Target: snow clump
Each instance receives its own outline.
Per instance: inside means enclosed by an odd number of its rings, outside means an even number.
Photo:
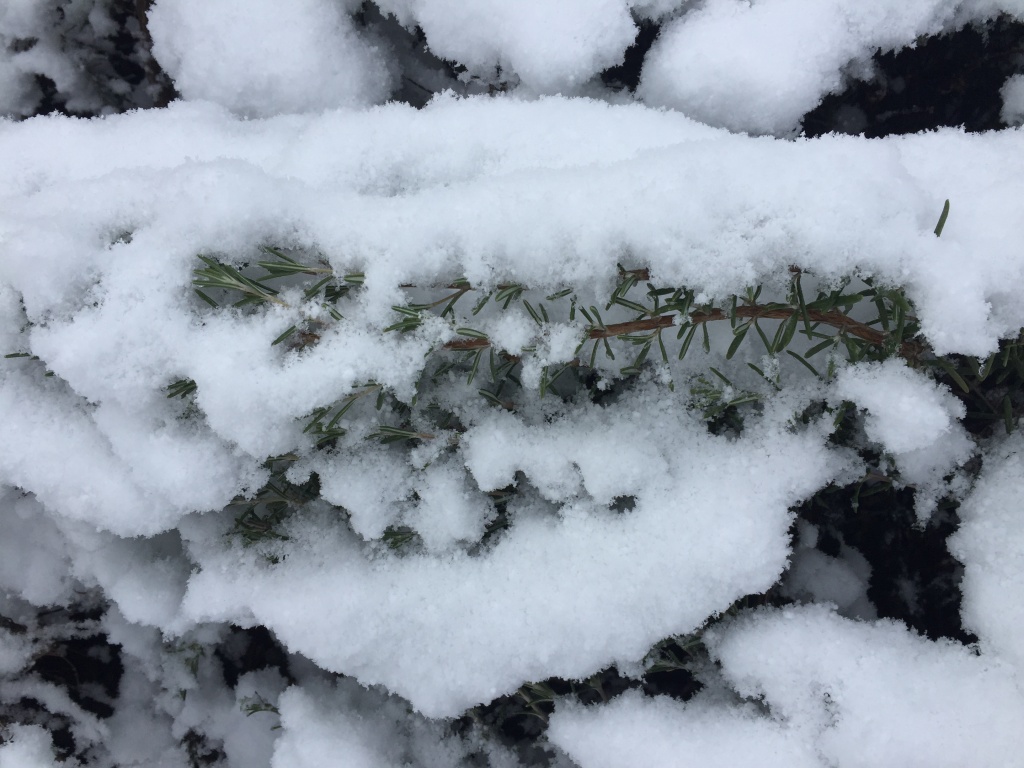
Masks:
[[[966,408],[949,390],[934,383],[899,360],[891,360],[878,364],[862,364],[845,368],[837,376],[833,390],[835,397],[851,401],[868,412],[864,425],[866,436],[893,454],[903,482],[915,486],[918,518],[924,520],[934,508],[938,499],[949,490],[943,478],[962,465],[974,452],[974,445],[959,421],[965,414]]]
[[[878,50],[890,51],[913,45],[919,37],[951,30],[969,21],[984,21],[1000,12],[1022,14],[1020,3],[958,2],[951,0],[920,0],[895,4],[882,0],[709,0],[667,22],[645,63],[639,94],[648,104],[673,108],[708,124],[753,134],[790,135],[798,130],[801,118],[830,93],[838,92],[850,78],[869,78],[871,71],[870,57]]]
[[[184,98],[216,102],[243,116],[266,116],[271,114],[319,111],[328,108],[368,106],[384,100],[391,90],[391,74],[378,46],[357,35],[345,4],[326,0],[291,0],[287,3],[268,0],[158,0],[149,11],[149,31],[153,39],[153,54],[161,66],[169,73]]]
[[[672,765],[680,753],[699,755],[702,764],[740,766],[791,766],[855,768],[884,765],[922,765],[954,768],[968,764],[992,766],[1014,765],[1021,745],[1016,724],[1024,714],[1024,704],[1014,675],[1005,664],[978,656],[958,644],[946,641],[932,642],[891,621],[868,623],[839,618],[826,605],[751,612],[705,634],[712,655],[721,665],[721,681],[685,704],[657,698],[625,696],[605,707],[558,706],[552,720],[550,738],[585,768],[621,765]],[[759,708],[742,700],[763,702]]]

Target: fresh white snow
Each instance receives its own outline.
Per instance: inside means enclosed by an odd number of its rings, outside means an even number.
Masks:
[[[730,700],[723,691],[710,690],[683,704],[664,698],[646,699],[633,694],[603,707],[565,706],[552,717],[551,738],[585,768],[609,766],[729,765],[744,766],[830,766],[854,768],[884,765],[918,766],[1013,765],[1019,760],[1019,724],[1024,708],[1016,678],[1004,664],[953,643],[929,641],[890,621],[872,623],[841,619],[824,606],[751,613],[707,634],[712,654],[720,662],[724,678],[740,696],[758,700],[762,708]]]
[[[181,739],[194,730],[222,744],[227,766],[458,765],[471,755],[510,768],[521,758],[478,733],[451,735],[443,720],[548,676],[582,680],[612,664],[635,670],[656,642],[699,630],[740,598],[784,580],[784,593],[809,605],[744,613],[709,628],[706,689],[686,703],[628,693],[599,706],[557,701],[549,732],[554,765],[861,766],[1012,766],[1020,760],[1024,714],[1020,437],[976,446],[960,423],[966,411],[954,394],[900,360],[838,366],[835,377],[817,380],[791,360],[763,360],[752,341],[727,362],[729,327],[711,327],[712,351],[662,363],[603,407],[539,397],[545,368],[573,360],[587,327],[555,300],[542,330],[522,306],[468,313],[483,292],[516,282],[542,297],[571,287],[582,305],[604,304],[622,266],[718,301],[759,283],[778,291],[796,265],[818,286],[850,274],[906,289],[934,353],[985,357],[1023,326],[1024,137],[1018,129],[971,135],[955,128],[869,141],[852,135],[794,139],[801,116],[851,78],[867,75],[870,54],[1024,7],[1011,0],[872,2],[789,0],[674,2],[463,3],[446,0],[380,0],[379,10],[422,32],[425,52],[458,63],[454,84],[483,83],[494,95],[437,94],[423,110],[387,101],[403,80],[396,43],[353,17],[359,3],[156,0],[147,19],[156,57],[184,97],[167,108],[85,119],[0,120],[0,353],[26,355],[0,360],[0,613],[47,639],[33,612],[99,594],[111,605],[97,628],[122,648],[125,670],[113,717],[100,722],[48,682],[18,674],[39,651],[26,636],[0,625],[0,702],[30,696],[72,720],[77,738],[111,763],[185,768]],[[964,463],[978,455],[984,467],[950,547],[965,566],[963,617],[979,646],[930,641],[876,615],[865,594],[870,567],[855,549],[830,558],[812,547],[816,532],[803,523],[794,550],[792,508],[831,482],[853,482],[864,470],[854,452],[830,445],[830,414],[796,427],[793,415],[817,401],[856,407],[868,442],[892,458],[901,483],[914,488],[922,525],[945,494],[965,494]],[[438,389],[460,421],[410,446],[367,442],[377,390],[411,404],[430,354],[469,326],[521,361],[525,399],[510,413],[477,397],[478,383],[450,375]],[[293,286],[253,312],[208,307],[191,290],[199,253],[239,266],[263,257],[266,244],[366,281],[338,304],[340,321]],[[99,102],[36,3],[17,0],[0,7],[0,115],[29,113],[41,73],[89,110]],[[237,510],[226,506],[266,484],[268,457],[288,454],[294,484],[318,475],[321,493],[285,524],[286,539],[247,548],[229,534]],[[740,435],[710,435],[685,384],[714,364],[764,399]],[[210,647],[228,637],[228,625],[268,627],[289,652],[290,680],[269,669],[247,673],[230,688]],[[642,16],[667,21],[647,60],[637,97],[603,91],[595,76],[621,61]],[[395,310],[463,277],[473,286],[451,321],[434,317],[409,334],[385,333]],[[0,750],[0,768],[55,765],[48,734],[37,726],[13,726]],[[337,446],[320,452],[303,426],[314,411],[359,394]],[[302,321],[318,324],[319,342],[301,351],[273,341]],[[493,495],[516,485],[507,528],[478,546],[497,514]],[[1003,87],[1005,122],[1020,123],[1024,100],[1019,75]],[[417,534],[421,548],[392,550],[379,540],[400,526]],[[110,25],[102,6],[80,4],[92,30]],[[743,364],[779,369],[778,394]],[[190,398],[166,398],[168,384],[194,380]],[[932,229],[947,197],[953,209],[940,239]],[[621,363],[596,363],[610,392]],[[268,706],[247,718],[240,708],[256,700]],[[36,47],[16,51],[13,41],[36,36]],[[607,323],[634,317],[613,307]]]

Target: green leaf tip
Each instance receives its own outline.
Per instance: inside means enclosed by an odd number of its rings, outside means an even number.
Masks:
[[[950,210],[950,201],[946,199],[940,216],[935,228],[934,233],[936,237],[940,237],[945,224]]]

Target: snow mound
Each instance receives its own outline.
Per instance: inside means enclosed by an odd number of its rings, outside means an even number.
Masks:
[[[741,766],[833,766],[837,768],[874,768],[881,765],[998,768],[1019,763],[1021,738],[1016,724],[1024,714],[1024,706],[1014,674],[996,658],[976,655],[958,643],[929,641],[890,621],[868,623],[841,619],[824,606],[755,611],[704,634],[712,656],[720,662],[724,679],[740,696],[760,700],[767,711],[733,701],[715,686],[685,704],[628,694],[602,708],[559,707],[552,719],[551,738],[585,768],[626,765],[679,765],[679,755],[698,756],[693,764]]]
[[[1024,123],[1024,75],[1014,75],[1007,79],[1000,92],[1003,100],[1003,106],[1001,112],[1001,120],[1009,126],[1019,126]]]
[[[490,80],[515,78],[533,92],[573,94],[603,69],[621,63],[626,49],[633,41],[637,30],[630,13],[631,0],[562,0],[555,11],[546,0],[520,0],[516,2],[489,0],[467,3],[456,0],[382,0],[378,4],[382,11],[393,14],[407,27],[418,25],[424,32],[427,47],[438,57],[459,62],[471,74]]]
[[[159,0],[150,8],[148,28],[153,40],[153,54],[184,98],[214,101],[241,115],[258,116],[299,112],[315,112],[330,108],[367,106],[385,100],[391,89],[391,77],[383,56],[370,41],[358,35],[344,5],[330,0],[290,0],[286,3],[271,0]]]
[[[1021,525],[1021,493],[1024,476],[1024,441],[1018,433],[988,453],[982,475],[973,491],[960,508],[961,529],[949,539],[950,550],[964,565],[962,614],[965,625],[979,636],[981,647],[1013,663],[1020,674],[1024,674],[1024,607],[1019,598],[1024,588],[1024,530]]]
[[[10,740],[0,745],[0,768],[57,768],[49,732],[40,726],[32,725],[10,725]]]
[[[338,521],[338,511],[327,509],[290,528],[272,569],[253,552],[225,546],[210,522],[193,521],[186,532],[190,553],[202,570],[191,577],[182,610],[190,621],[258,622],[272,628],[287,645],[323,666],[406,696],[420,712],[432,717],[450,716],[515,689],[524,682],[555,676],[581,679],[617,660],[637,661],[657,639],[691,630],[741,596],[770,587],[786,565],[791,505],[845,468],[839,457],[821,449],[824,435],[815,429],[796,436],[769,422],[738,441],[712,437],[677,397],[656,390],[630,398],[622,412],[582,406],[553,423],[530,426],[514,416],[482,418],[462,437],[459,473],[454,462],[443,470],[445,484],[455,477],[481,504],[485,492],[511,484],[519,471],[538,493],[521,498],[507,534],[475,556],[454,550],[442,558],[422,554],[394,555],[363,551],[361,540]],[[635,508],[622,514],[609,508],[615,497],[635,496]],[[383,463],[373,473],[375,483],[387,486],[391,476]],[[430,466],[422,482],[432,483]],[[339,591],[338,584],[360,585]],[[435,504],[428,493],[422,505]]]
[[[821,768],[815,752],[798,731],[759,715],[754,705],[739,705],[702,694],[684,703],[665,697],[646,697],[638,691],[629,691],[605,705],[588,707],[559,704],[550,721],[548,740],[566,752],[582,768],[666,768],[683,765],[740,768]]]
[[[884,0],[709,0],[666,24],[645,62],[639,94],[647,104],[674,108],[708,124],[753,134],[789,135],[798,130],[802,116],[813,109],[826,94],[839,91],[849,77],[867,77],[871,70],[870,57],[879,49],[887,51],[914,45],[917,38],[949,30],[970,20],[983,21],[1002,11],[1020,14],[1023,10],[1018,3],[958,3],[953,0],[914,0],[895,4]]]
[[[958,421],[966,412],[965,406],[949,390],[934,383],[923,374],[910,368],[901,360],[891,360],[881,363],[849,366],[838,373],[833,390],[835,397],[853,402],[867,411],[864,427],[868,438],[879,443],[894,456],[903,481],[915,486],[918,517],[924,519],[931,512],[938,498],[947,490],[943,478],[965,462],[974,452],[973,442]]]
[[[1021,745],[1019,730],[1012,724],[1024,717],[1024,701],[1010,669],[996,657],[975,655],[969,648],[949,641],[932,642],[891,621],[867,623],[841,619],[824,606],[758,612],[707,634],[709,649],[721,664],[725,678],[743,696],[762,696],[775,717],[804,732],[827,762],[841,767],[891,765],[963,766],[1001,766],[1014,764]]]
[[[316,682],[290,688],[281,695],[280,708],[283,733],[274,746],[271,768],[318,768],[331,765],[343,765],[355,768],[388,768],[399,765],[415,768],[457,768],[470,750],[456,738],[445,738],[445,727],[408,714],[402,702],[362,688],[350,680],[340,679],[334,686]]]

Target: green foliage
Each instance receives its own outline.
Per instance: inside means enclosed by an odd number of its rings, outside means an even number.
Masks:
[[[394,306],[395,319],[381,334],[414,332],[431,314],[450,322],[454,338],[431,352],[412,402],[402,402],[387,388],[372,380],[359,385],[341,399],[312,410],[301,424],[315,449],[328,449],[347,439],[355,424],[362,438],[403,449],[444,437],[453,446],[464,427],[444,403],[443,393],[460,380],[477,392],[485,405],[515,411],[523,401],[523,361],[536,350],[531,344],[516,355],[496,348],[474,318],[520,309],[537,326],[538,338],[551,323],[578,323],[580,337],[573,360],[541,367],[537,396],[599,401],[641,377],[712,352],[711,326],[728,326],[728,340],[718,357],[733,369],[709,359],[685,372],[689,401],[714,433],[740,434],[746,414],[780,386],[783,360],[791,371],[821,379],[832,378],[838,361],[882,360],[899,354],[914,366],[928,365],[951,377],[963,375],[935,357],[917,336],[919,325],[912,305],[900,288],[877,284],[868,276],[825,283],[794,267],[781,287],[754,286],[716,301],[687,286],[658,285],[646,269],[621,267],[607,297],[601,301],[581,301],[579,291],[569,286],[541,289],[514,282],[480,290],[460,276],[436,286],[404,286],[417,300]],[[341,319],[338,302],[366,282],[361,272],[338,276],[326,260],[267,246],[261,250],[271,258],[235,268],[205,255],[195,273],[196,290],[219,291],[210,311],[224,311],[224,301],[235,307],[282,302],[281,289],[331,308],[330,318]],[[281,538],[283,522],[315,493],[315,487],[290,485],[280,470],[253,498],[235,500],[239,509],[231,533],[247,544]],[[289,343],[285,355],[318,344],[325,319],[290,327],[269,344]],[[414,530],[395,525],[381,539],[391,549],[401,549],[418,540]],[[196,391],[195,382],[183,379],[168,385],[168,397],[184,397]],[[999,377],[1019,357],[1012,351],[1001,367],[995,359],[977,371]],[[499,534],[508,522],[501,512],[485,538]],[[669,387],[676,387],[672,375],[657,374]],[[757,362],[738,360],[763,353]]]
[[[1024,410],[1024,332],[1015,338],[1002,340],[997,351],[983,360],[959,355],[934,358],[928,362],[938,380],[944,381],[966,406],[965,426],[972,432],[980,436],[986,436],[997,430],[1007,433],[1014,431],[1016,423]]]
[[[182,379],[171,383],[166,389],[168,398],[184,398],[196,391],[197,386],[196,382],[190,379]]]
[[[207,266],[195,269],[193,281],[197,295],[213,307],[218,306],[217,302],[201,289],[219,289],[225,292],[237,292],[242,294],[242,298],[235,302],[233,306],[239,307],[251,303],[274,302],[285,306],[285,303],[276,297],[278,291],[244,275],[232,266],[221,262],[211,257],[200,254],[198,258]]]
[[[704,353],[712,351],[708,325],[728,321],[732,335],[724,356],[731,361],[753,337],[772,361],[784,356],[815,378],[830,379],[840,356],[854,362],[902,356],[915,366],[932,359],[927,346],[917,339],[918,325],[913,308],[901,289],[877,285],[869,278],[821,285],[817,280],[809,302],[805,293],[806,273],[793,267],[785,294],[762,300],[763,285],[717,301],[698,296],[686,286],[660,286],[651,281],[647,269],[621,269],[603,310],[626,318],[609,323],[595,303],[582,304],[572,286],[541,293],[521,283],[502,284],[481,292],[460,276],[438,288],[416,288],[417,293],[436,294],[428,299],[392,307],[397,318],[382,333],[408,333],[419,328],[430,313],[450,321],[456,338],[434,351],[442,359],[428,376],[435,386],[448,372],[461,371],[470,385],[486,373],[490,379],[476,389],[485,402],[507,409],[515,406],[514,392],[520,389],[521,357],[492,348],[490,338],[468,321],[490,306],[501,313],[519,305],[541,330],[551,322],[585,321],[575,359],[540,370],[539,394],[574,392],[574,384],[562,385],[568,373],[573,382],[595,380],[592,371],[607,379],[609,365],[615,365],[613,378],[636,378],[653,365],[668,366],[691,355],[699,330]],[[195,273],[195,289],[215,288],[238,297],[233,306],[273,301],[283,303],[269,280],[297,280],[305,299],[322,301],[336,320],[342,316],[333,304],[366,280],[360,272],[337,277],[327,262],[300,260],[278,248],[266,246],[262,250],[275,259],[255,262],[264,273],[253,277],[204,255]],[[371,382],[336,403],[323,405],[309,415],[303,429],[323,447],[346,435],[344,419],[358,399],[379,385]],[[700,375],[690,388],[709,422],[715,421],[723,412],[760,399],[757,392],[734,393],[729,377],[709,366],[708,371],[726,387],[714,396]],[[269,343],[276,345],[290,339],[292,350],[316,345],[324,327],[321,321],[307,321],[303,327],[293,325]],[[380,424],[369,436],[384,441],[431,439],[433,433],[407,424]],[[745,364],[775,389],[779,386],[778,365],[770,372],[750,361]],[[192,390],[179,381],[169,387],[169,396],[181,396]],[[467,315],[460,314],[461,301],[476,293]],[[798,337],[803,340],[798,348],[791,348]]]
[[[937,237],[941,235],[947,219],[950,209],[950,200],[945,200],[943,208],[938,221],[934,230],[934,233]]]
[[[355,272],[337,276],[327,262],[320,260],[313,265],[300,262],[280,248],[264,244],[259,250],[274,259],[256,261],[254,265],[262,270],[262,274],[248,275],[252,265],[246,262],[237,267],[208,255],[197,255],[204,266],[196,268],[193,273],[193,283],[195,294],[214,309],[226,302],[236,308],[272,303],[284,307],[290,305],[280,297],[281,289],[270,285],[269,281],[281,281],[282,287],[298,284],[301,288],[301,302],[316,302],[336,321],[343,318],[337,307],[340,300],[362,285],[365,279],[362,273]],[[271,343],[276,346],[294,336],[299,348],[312,344],[319,340],[318,331],[322,330],[324,323],[308,318],[301,326],[290,326]]]
[[[345,435],[348,431],[338,425],[340,421],[361,398],[369,394],[378,393],[376,409],[380,410],[383,404],[382,396],[384,392],[379,384],[370,382],[357,391],[352,393],[346,397],[334,408],[329,407],[319,408],[314,411],[302,431],[316,436],[318,447],[326,445]]]
[[[387,545],[389,549],[396,550],[400,549],[406,545],[419,539],[418,534],[413,530],[407,526],[390,526],[384,530],[382,537],[382,541]]]
[[[266,466],[271,472],[271,478],[252,498],[236,497],[227,509],[236,510],[233,525],[227,535],[234,537],[248,547],[259,543],[286,540],[287,536],[281,530],[283,523],[300,508],[311,501],[319,498],[320,492],[319,478],[314,473],[305,483],[296,484],[289,481],[286,476],[287,469],[297,457],[289,454],[267,460]]]
[[[204,646],[196,642],[186,642],[182,641],[168,646],[167,649],[173,654],[179,657],[185,667],[193,678],[197,678],[199,673],[199,667],[202,660],[206,655],[206,650]]]
[[[3,355],[5,360],[30,362],[36,364],[37,368],[41,368],[43,372],[43,376],[47,378],[51,378],[55,376],[54,372],[45,367],[40,358],[27,352],[16,352]]]
[[[253,696],[244,698],[239,703],[240,709],[249,717],[258,713],[268,712],[273,714],[280,715],[279,709],[268,701],[256,691]]]

